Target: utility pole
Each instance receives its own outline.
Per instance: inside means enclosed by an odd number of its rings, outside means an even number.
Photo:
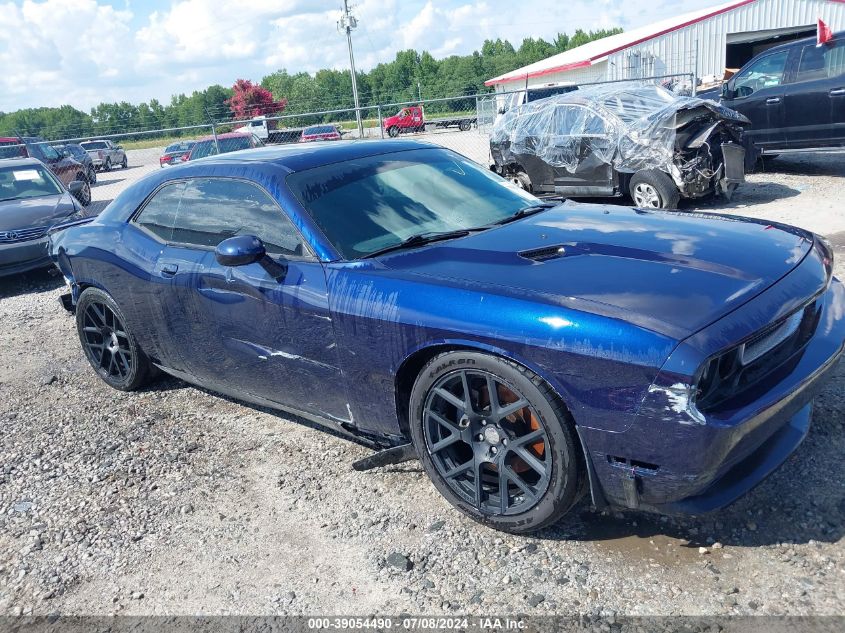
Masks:
[[[346,34],[347,38],[350,63],[350,69],[355,109],[357,125],[359,133],[359,138],[363,138],[363,127],[360,109],[357,81],[351,35],[352,30],[357,27],[357,20],[350,12],[348,4],[348,0],[343,0],[343,13],[338,23],[338,30],[344,30]]]

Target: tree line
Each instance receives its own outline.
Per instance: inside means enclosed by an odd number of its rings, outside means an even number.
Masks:
[[[540,38],[525,38],[518,49],[504,39],[486,40],[480,49],[468,55],[454,55],[437,60],[427,51],[406,50],[398,52],[393,61],[379,64],[367,72],[358,72],[357,79],[361,106],[371,108],[383,104],[488,93],[483,83],[490,78],[595,40],[619,33],[622,29],[603,29],[596,31],[577,30],[572,36],[561,32],[550,42]],[[50,139],[79,138],[200,125],[231,120],[240,103],[237,82],[231,89],[216,84],[188,95],[174,95],[167,105],[154,99],[138,104],[120,103],[101,103],[86,113],[67,105],[56,108],[28,108],[9,113],[0,112],[0,136],[29,135]],[[280,112],[279,103],[287,115],[354,108],[350,73],[342,70],[324,69],[312,74],[304,72],[290,73],[284,68],[263,77],[259,86],[270,92],[274,105],[269,114]],[[342,112],[314,117],[296,117],[289,125],[354,119],[354,113]],[[468,109],[469,101],[456,99],[430,106],[429,111],[451,111]],[[375,116],[375,111],[363,115]]]

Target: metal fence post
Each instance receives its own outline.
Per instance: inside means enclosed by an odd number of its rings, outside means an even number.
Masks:
[[[694,98],[697,94],[697,87],[699,67],[699,41],[700,40],[696,39],[694,49],[695,58],[694,63],[694,71],[692,81],[692,95]]]
[[[219,156],[220,152],[219,142],[217,136],[215,123],[213,118],[210,114],[207,109],[204,108],[206,115],[209,120],[209,123],[211,127],[212,133],[214,140],[216,152]]]
[[[384,139],[384,131],[381,104],[377,105],[377,110],[379,125],[381,139]]]

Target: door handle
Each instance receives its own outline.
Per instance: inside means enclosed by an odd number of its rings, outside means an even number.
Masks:
[[[840,96],[845,95],[845,88],[838,88],[836,89],[832,89],[829,93],[830,96]]]
[[[178,265],[171,263],[161,265],[161,275],[165,277],[172,277],[177,273],[178,269]]]
[[[766,99],[766,104],[769,105],[773,105],[778,104],[782,101],[780,97],[771,97]]]

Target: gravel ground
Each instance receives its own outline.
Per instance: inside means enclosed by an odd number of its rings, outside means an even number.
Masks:
[[[558,525],[532,537],[508,536],[483,528],[450,509],[415,462],[358,474],[349,465],[370,451],[291,417],[242,405],[167,378],[134,395],[112,391],[94,377],[80,351],[71,318],[59,307],[60,281],[44,272],[0,283],[0,614],[251,614],[484,613],[689,614],[842,614],[845,591],[845,364],[818,399],[810,436],[794,456],[769,479],[730,508],[706,517],[678,520],[637,513],[598,513],[582,502]],[[845,163],[840,156],[811,155],[772,162],[765,173],[755,174],[728,207],[729,212],[791,222],[827,235],[838,248],[837,275],[845,277],[845,227],[841,199]],[[104,202],[123,176],[114,171],[94,189]],[[134,169],[139,173],[158,167],[147,163]]]

